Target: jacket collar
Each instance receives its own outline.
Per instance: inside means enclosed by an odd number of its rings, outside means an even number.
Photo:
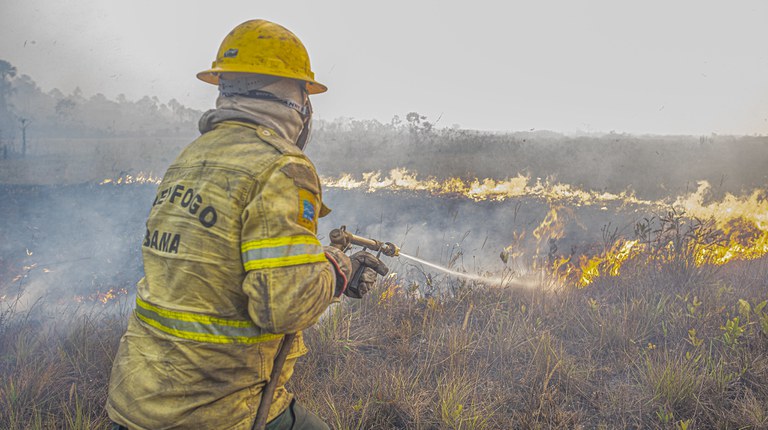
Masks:
[[[300,115],[292,109],[271,101],[255,99],[241,96],[219,96],[216,103],[217,108],[204,113],[199,122],[199,130],[203,134],[214,129],[217,124],[226,121],[237,121],[261,125],[273,130],[279,135],[295,144],[303,127],[303,122]]]

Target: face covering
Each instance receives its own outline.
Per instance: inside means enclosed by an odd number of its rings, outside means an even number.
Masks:
[[[300,117],[301,125],[298,133],[286,132],[284,136],[295,143],[301,150],[305,149],[310,139],[311,131],[312,106],[304,83],[300,81],[263,75],[246,75],[233,78],[222,77],[219,84],[220,96],[216,107],[223,108],[233,108],[231,101],[238,107],[253,108],[254,103],[250,103],[249,100],[274,102],[292,110]],[[268,126],[272,125],[277,130],[274,124],[263,124]]]

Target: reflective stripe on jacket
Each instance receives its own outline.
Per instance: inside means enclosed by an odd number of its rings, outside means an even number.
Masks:
[[[145,275],[137,286],[136,307],[113,364],[107,409],[111,419],[128,427],[142,429],[189,428],[248,429],[251,425],[283,333],[299,332],[283,369],[270,411],[269,420],[283,412],[293,398],[283,386],[291,376],[296,358],[307,352],[299,331],[313,325],[333,300],[335,273],[316,236],[317,219],[324,210],[319,182],[314,167],[298,148],[269,129],[246,121],[222,121],[185,148],[163,177],[150,211],[142,247]]]

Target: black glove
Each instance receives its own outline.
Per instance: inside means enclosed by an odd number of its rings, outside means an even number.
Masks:
[[[352,276],[348,283],[347,287],[344,294],[352,298],[360,298],[372,288],[375,283],[377,278],[377,274],[383,276],[387,274],[389,270],[387,266],[380,260],[368,252],[360,251],[350,256],[352,272]]]

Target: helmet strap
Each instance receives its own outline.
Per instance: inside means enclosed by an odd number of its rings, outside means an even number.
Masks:
[[[308,113],[302,116],[303,122],[303,127],[301,132],[297,140],[296,144],[303,152],[308,145],[311,138],[312,120],[312,107],[308,92],[303,90],[304,98],[304,107]]]

